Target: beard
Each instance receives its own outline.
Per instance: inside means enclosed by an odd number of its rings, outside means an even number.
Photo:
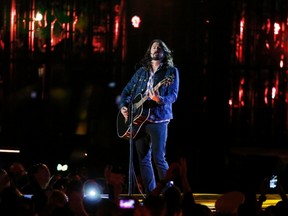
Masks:
[[[161,55],[157,53],[155,55],[154,53],[151,57],[151,60],[162,60],[164,57],[164,55]]]
[[[151,60],[160,60],[162,59],[158,56],[154,56],[156,57],[152,57]]]

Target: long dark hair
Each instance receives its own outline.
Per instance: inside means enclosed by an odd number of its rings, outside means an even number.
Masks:
[[[172,67],[174,66],[173,57],[173,51],[168,48],[168,47],[162,40],[158,39],[155,39],[151,41],[146,51],[146,52],[141,60],[140,59],[139,65],[143,66],[147,71],[149,71],[151,67],[151,53],[150,53],[152,45],[156,42],[159,43],[160,47],[162,48],[164,53],[164,57],[162,61],[164,69],[165,68]]]

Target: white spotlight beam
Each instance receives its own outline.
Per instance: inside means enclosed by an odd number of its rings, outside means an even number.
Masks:
[[[20,149],[0,149],[0,153],[20,153]]]

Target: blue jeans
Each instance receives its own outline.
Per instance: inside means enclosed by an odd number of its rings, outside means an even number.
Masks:
[[[138,156],[140,173],[141,175],[145,191],[145,193],[151,192],[156,186],[156,179],[162,179],[164,178],[169,167],[168,163],[166,160],[166,144],[168,132],[168,122],[158,123],[151,123],[147,122],[149,123],[144,123],[137,136],[135,141],[136,151]],[[155,177],[153,166],[153,161],[157,172],[158,177]]]

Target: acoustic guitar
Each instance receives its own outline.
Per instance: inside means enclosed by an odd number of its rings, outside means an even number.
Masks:
[[[131,127],[132,124],[132,128],[133,138],[135,138],[139,131],[142,126],[148,118],[150,114],[150,110],[149,106],[145,103],[149,97],[148,94],[144,94],[139,93],[133,98],[132,103],[128,106],[129,116],[132,114],[133,121],[131,125],[131,117],[127,118],[125,118],[122,114],[120,110],[119,111],[117,115],[117,123],[116,121],[117,133],[118,137],[126,139],[130,139]],[[158,83],[153,87],[153,91],[157,91],[161,85],[170,85],[173,80],[173,76],[168,76]]]

